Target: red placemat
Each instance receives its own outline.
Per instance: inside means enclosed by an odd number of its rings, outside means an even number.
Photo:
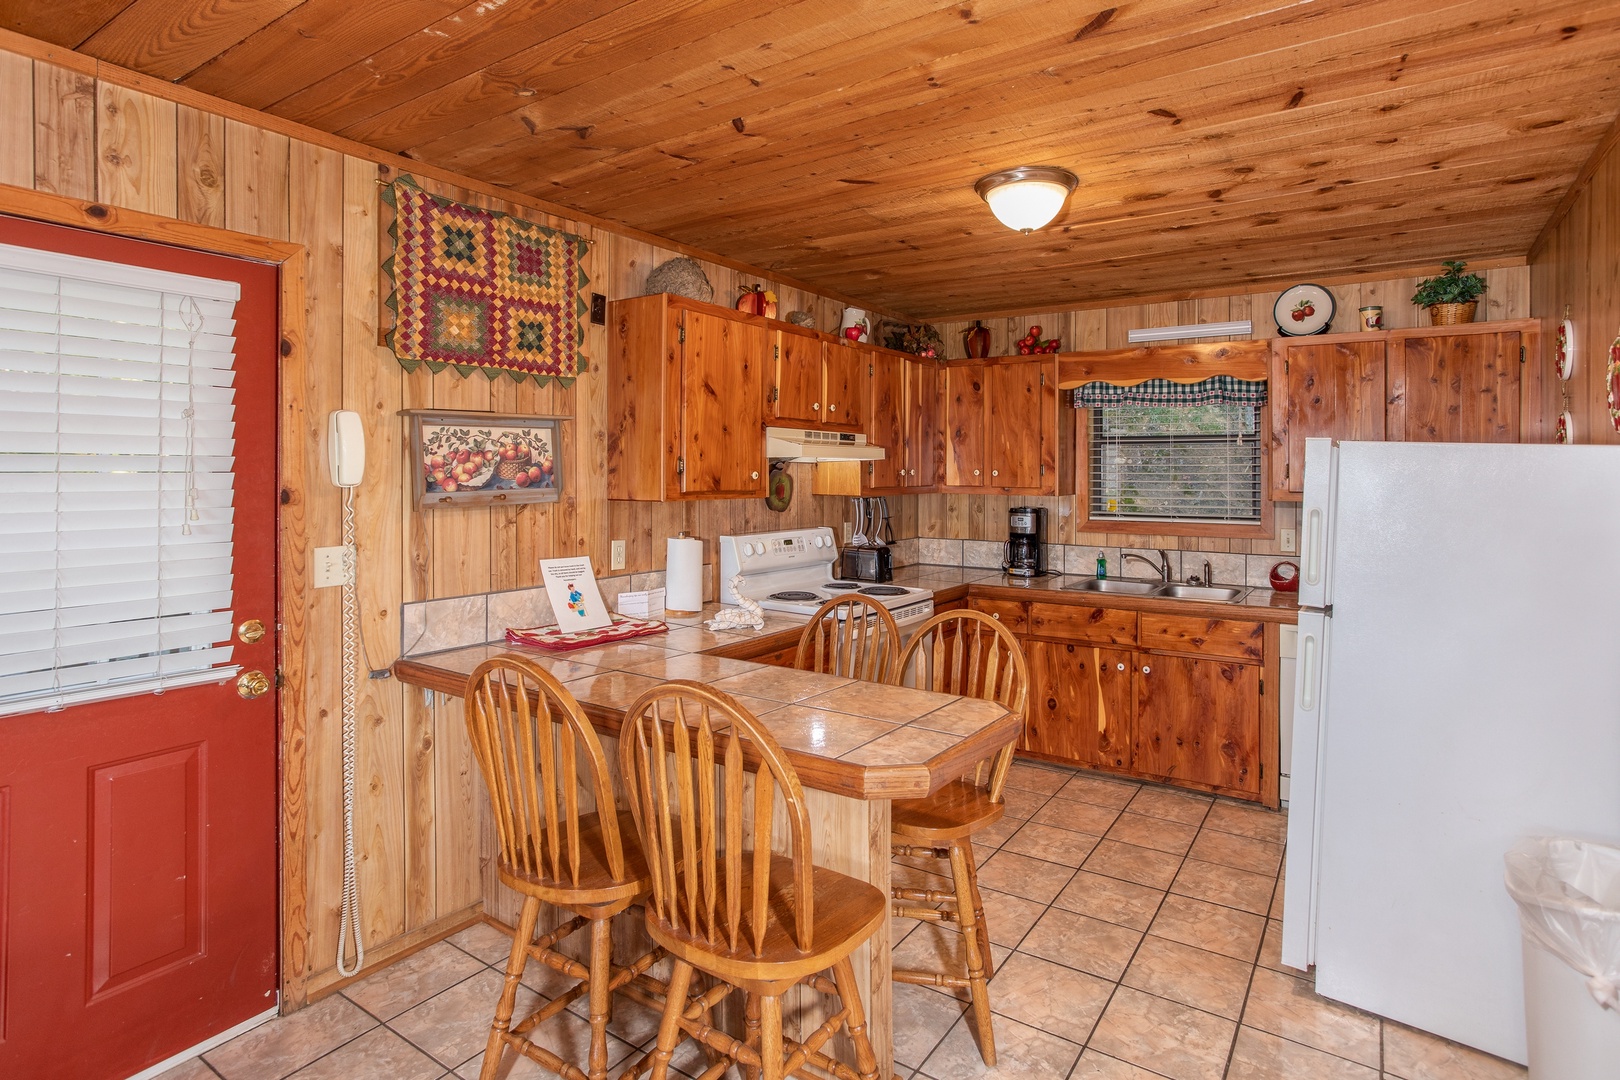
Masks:
[[[551,651],[569,651],[668,632],[667,624],[657,620],[629,618],[614,614],[611,625],[587,631],[563,632],[557,625],[529,628],[508,628],[505,635],[507,643],[534,647]]]

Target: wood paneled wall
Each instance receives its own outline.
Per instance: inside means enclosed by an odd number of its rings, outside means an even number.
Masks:
[[[1547,366],[1548,416],[1567,408],[1574,418],[1575,443],[1618,443],[1620,438],[1609,415],[1605,374],[1609,347],[1620,335],[1620,119],[1616,126],[1586,171],[1586,183],[1578,186],[1563,212],[1544,233],[1531,261],[1531,315],[1543,320],[1550,343],[1560,320],[1569,317],[1577,328],[1577,366],[1569,382],[1561,384],[1553,372],[1551,352],[1541,361]]]
[[[606,575],[611,538],[627,539],[629,572],[662,569],[665,538],[683,529],[711,543],[724,532],[842,523],[847,500],[811,497],[809,466],[794,466],[799,495],[786,515],[773,514],[759,500],[664,506],[609,502],[604,496],[606,328],[590,326],[583,352],[593,365],[570,389],[402,370],[378,340],[379,178],[392,174],[363,148],[336,149],[329,135],[300,139],[282,122],[257,123],[242,109],[176,90],[178,101],[133,89],[83,57],[54,50],[31,55],[0,50],[0,182],[298,243],[308,250],[307,318],[311,360],[305,385],[283,389],[306,399],[307,440],[283,448],[284,470],[302,470],[309,495],[305,515],[311,547],[340,544],[341,496],[327,481],[323,440],[327,412],[340,408],[360,411],[366,426],[369,469],[355,496],[365,667],[385,670],[398,655],[402,602],[538,585],[539,558],[587,554]],[[463,919],[482,898],[478,849],[479,783],[471,761],[458,702],[431,704],[391,679],[361,680],[356,835],[368,963]],[[399,409],[428,407],[564,415],[570,486],[559,503],[415,513],[406,495],[407,455]],[[305,608],[307,681],[282,692],[300,696],[308,719],[308,987],[316,994],[333,983],[341,885],[340,630],[338,589],[287,598]],[[595,242],[585,264],[593,290],[614,298],[640,294],[648,270],[675,254],[636,239],[424,177],[429,190],[578,233]],[[810,309],[822,328],[835,328],[842,303],[775,284],[785,310]],[[721,301],[758,278],[715,263],[704,264]],[[896,533],[908,536],[910,514],[903,514]]]
[[[1271,312],[1279,290],[1174,301],[1082,309],[982,320],[992,331],[991,355],[1016,352],[1016,343],[1033,326],[1041,326],[1043,339],[1059,337],[1064,351],[1126,348],[1131,329],[1251,319],[1255,338],[1275,335]],[[1051,542],[1102,547],[1159,547],[1216,552],[1282,554],[1276,540],[1079,532],[1074,497],[1040,498],[954,495],[918,495],[916,530],[922,536],[1001,541],[1006,538],[1007,509],[1013,505],[1046,505]],[[1334,333],[1359,330],[1359,306],[1381,304],[1386,328],[1402,328],[1427,324],[1427,314],[1409,303],[1418,277],[1393,279],[1372,279],[1328,286],[1335,298],[1336,314],[1330,329]],[[1507,320],[1530,316],[1530,269],[1525,265],[1486,269],[1487,289],[1478,315],[1481,320]],[[974,320],[968,319],[939,324],[949,358],[965,356],[962,333]],[[1294,506],[1280,506],[1275,525],[1278,529],[1294,528]]]

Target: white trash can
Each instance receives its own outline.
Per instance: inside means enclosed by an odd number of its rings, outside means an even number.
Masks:
[[[1530,1080],[1613,1080],[1620,1075],[1620,849],[1573,839],[1531,838],[1520,842],[1507,854],[1506,886],[1519,908],[1523,933],[1524,981]]]

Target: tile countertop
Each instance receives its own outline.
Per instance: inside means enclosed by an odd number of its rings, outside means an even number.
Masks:
[[[977,592],[986,592],[998,599],[1038,599],[1129,609],[1230,617],[1236,615],[1276,622],[1296,622],[1298,610],[1297,594],[1252,587],[1238,603],[1222,603],[1139,597],[1068,590],[1064,587],[1089,577],[1076,575],[1052,574],[1035,578],[1015,577],[996,570],[922,564],[895,570],[893,584],[934,590],[936,602],[956,600],[967,594],[969,585]]]
[[[906,688],[873,684],[706,654],[709,650],[795,630],[807,620],[802,616],[768,616],[765,630],[707,631],[699,618],[671,619],[669,634],[561,653],[500,645],[482,645],[402,658],[392,668],[401,682],[459,697],[472,670],[484,660],[506,652],[520,652],[554,675],[579,699],[601,735],[616,737],[626,708],[644,691],[667,679],[692,679],[728,692],[758,716],[786,750],[804,786],[860,799],[922,798],[1020,736],[1019,720],[995,703]],[[710,604],[702,614],[711,618],[718,605]]]

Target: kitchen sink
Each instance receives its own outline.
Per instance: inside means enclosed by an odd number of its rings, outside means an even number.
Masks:
[[[1162,587],[1157,595],[1175,598],[1219,602],[1235,602],[1249,591],[1245,588],[1225,586],[1202,586],[1174,584]]]
[[[1064,590],[1148,597],[1159,597],[1222,603],[1234,603],[1243,598],[1250,590],[1245,587],[1223,586],[1204,586],[1185,584],[1167,584],[1162,582],[1130,579],[1106,579],[1084,578],[1063,586]]]
[[[1148,596],[1157,595],[1164,586],[1159,582],[1124,579],[1104,579],[1088,578],[1064,586],[1065,590],[1099,592],[1138,596]]]

